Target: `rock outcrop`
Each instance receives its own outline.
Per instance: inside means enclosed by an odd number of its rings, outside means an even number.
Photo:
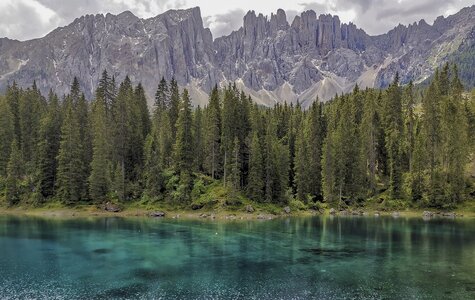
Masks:
[[[432,26],[422,20],[407,26],[399,25],[384,35],[370,36],[353,24],[342,24],[337,16],[320,15],[310,10],[304,12],[289,23],[284,11],[280,9],[269,17],[250,11],[243,17],[243,26],[230,34],[213,40],[210,30],[204,27],[199,7],[183,10],[171,10],[150,19],[141,19],[127,11],[117,15],[108,14],[88,15],[79,18],[67,26],[58,28],[42,38],[21,42],[4,38],[0,40],[0,92],[14,81],[23,86],[30,86],[35,79],[38,87],[45,94],[52,88],[61,95],[68,92],[73,76],[78,76],[82,89],[88,98],[92,98],[102,70],[106,69],[120,81],[128,74],[134,83],[142,82],[151,102],[158,82],[162,76],[169,80],[174,77],[181,87],[189,88],[195,104],[204,104],[207,100],[207,93],[216,84],[235,83],[258,102],[265,105],[272,105],[278,102],[300,102],[306,107],[318,97],[326,101],[337,93],[349,92],[356,83],[363,87],[386,87],[398,71],[403,83],[413,80],[419,83],[429,77],[435,68],[447,60],[450,55],[475,42],[475,5],[446,18],[440,16]]]

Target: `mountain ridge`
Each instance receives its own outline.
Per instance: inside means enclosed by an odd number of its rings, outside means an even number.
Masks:
[[[327,14],[317,15],[313,10],[304,11],[289,24],[284,10],[280,9],[268,17],[250,10],[243,18],[243,25],[228,35],[213,39],[210,29],[204,27],[199,7],[181,10],[171,10],[151,18],[142,19],[127,11],[117,14],[101,14],[81,16],[66,26],[57,28],[41,38],[25,41],[17,41],[6,38],[0,39],[0,91],[14,80],[23,86],[31,85],[34,79],[43,93],[53,87],[60,94],[66,92],[73,77],[77,76],[87,97],[92,97],[102,69],[106,69],[120,80],[128,74],[134,82],[142,82],[148,95],[152,96],[159,80],[162,76],[169,80],[175,76],[180,86],[189,88],[196,104],[206,104],[208,91],[216,84],[235,83],[259,103],[269,105],[285,101],[311,104],[317,97],[326,100],[337,94],[349,91],[356,84],[366,87],[386,87],[397,71],[401,74],[402,83],[412,80],[421,82],[432,74],[433,70],[459,49],[475,41],[475,4],[447,17],[438,17],[431,26],[423,20],[407,25],[398,25],[385,34],[371,36],[351,22],[347,24],[341,23],[338,17]]]

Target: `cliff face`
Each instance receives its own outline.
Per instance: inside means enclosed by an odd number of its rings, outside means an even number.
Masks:
[[[284,101],[299,101],[305,104],[311,103],[317,96],[325,100],[331,98],[334,94],[349,91],[357,83],[362,86],[386,87],[396,73],[400,72],[403,83],[410,80],[421,81],[431,75],[434,69],[446,60],[450,55],[474,41],[475,23],[475,5],[447,18],[439,17],[432,26],[423,21],[407,26],[399,25],[384,35],[370,36],[353,24],[342,24],[337,16],[325,15],[318,16],[314,11],[306,11],[289,23],[283,10],[279,10],[269,18],[251,11],[244,16],[242,28],[228,35],[214,40],[209,29],[204,28],[199,8],[184,10],[173,10],[149,19],[140,19],[128,11],[117,15],[87,15],[77,19],[68,26],[56,29],[43,38],[22,42],[0,38],[0,90],[15,80],[22,86],[29,86],[35,79],[39,88],[45,93],[52,87],[60,94],[67,92],[73,77],[77,76],[86,95],[91,98],[104,68],[121,80],[128,74],[134,82],[142,82],[149,96],[153,95],[159,79],[163,76],[169,80],[174,76],[180,85],[190,89],[195,103],[206,103],[206,94],[214,84],[235,82],[258,102],[268,105]]]

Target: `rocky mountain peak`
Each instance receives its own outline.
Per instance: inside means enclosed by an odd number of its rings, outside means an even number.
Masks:
[[[325,101],[337,93],[348,92],[357,83],[362,87],[384,87],[391,81],[395,73],[399,71],[403,83],[411,79],[421,81],[432,74],[433,70],[464,45],[472,45],[475,41],[475,5],[451,16],[437,18],[432,27],[423,20],[406,26],[400,24],[385,34],[371,37],[353,23],[343,24],[338,17],[327,14],[318,15],[312,10],[304,11],[289,24],[285,11],[280,9],[268,17],[250,10],[243,18],[242,27],[228,35],[213,40],[211,31],[204,27],[199,7],[169,11],[148,19],[141,19],[128,11],[117,15],[109,14],[88,15],[78,18],[70,24],[56,29],[43,38],[21,42],[0,38],[0,91],[15,80],[20,86],[30,86],[34,79],[43,93],[54,87],[59,94],[67,92],[73,77],[77,76],[88,98],[92,98],[102,70],[106,69],[120,81],[128,74],[133,82],[141,82],[151,100],[161,76],[169,80],[174,77],[181,87],[188,87],[196,104],[204,104],[207,100],[207,94],[213,85],[234,82],[260,104],[271,105],[281,101],[311,103],[317,96]]]

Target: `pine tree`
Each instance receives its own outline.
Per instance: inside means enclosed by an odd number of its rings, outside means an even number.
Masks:
[[[386,92],[385,113],[386,143],[386,148],[388,152],[389,171],[390,175],[389,188],[390,194],[393,199],[398,199],[402,196],[401,192],[402,188],[402,161],[401,148],[402,128],[403,124],[402,119],[402,109],[401,90],[399,86],[399,75],[396,73],[396,77]]]
[[[13,126],[14,122],[13,115],[9,106],[6,98],[0,96],[0,177],[4,176],[6,175],[8,160],[9,160],[12,142],[15,137],[15,134]]]
[[[178,85],[177,81],[173,78],[172,79],[170,83],[170,102],[169,106],[167,106],[169,114],[169,118],[171,126],[173,139],[177,138],[176,137],[177,127],[177,123],[179,115],[180,107],[180,97]]]
[[[194,147],[193,145],[194,153],[194,163],[193,161],[194,170],[198,172],[203,172],[204,168],[204,139],[203,126],[204,128],[203,122],[204,124],[203,111],[199,105],[195,110],[193,116],[193,137]]]
[[[163,111],[168,108],[170,107],[170,97],[169,90],[167,82],[163,76],[158,85],[155,97],[154,107],[156,111]]]
[[[103,95],[97,93],[96,98],[92,106],[92,129],[93,135],[93,155],[90,168],[91,170],[88,182],[89,182],[89,194],[92,200],[97,203],[105,199],[109,192],[111,182],[110,177],[110,171],[111,163],[109,153],[110,146],[109,142],[107,118],[107,102]]]
[[[453,207],[458,203],[462,201],[465,187],[464,170],[468,160],[468,125],[462,97],[463,87],[458,76],[458,70],[454,66],[453,74],[453,78],[450,85],[449,93],[444,104],[444,114],[442,119],[442,123],[445,130],[444,154],[446,171],[446,181],[447,185],[446,197],[448,201],[448,205]]]
[[[64,119],[61,128],[61,139],[59,153],[57,158],[58,162],[57,179],[57,194],[60,200],[69,205],[75,204],[82,199],[83,193],[84,177],[83,146],[80,141],[81,141],[78,116],[75,110],[71,97],[68,97],[66,101],[66,106]]]
[[[367,91],[366,98],[364,105],[362,120],[360,127],[360,137],[361,147],[360,162],[363,169],[362,172],[366,178],[365,185],[369,191],[369,195],[373,195],[376,190],[377,157],[378,145],[377,134],[380,124],[376,105],[375,100],[376,102],[375,96],[373,91]]]
[[[182,94],[182,98],[176,129],[177,127],[176,141],[174,149],[175,165],[175,171],[180,177],[180,184],[181,188],[180,193],[180,201],[183,202],[189,201],[192,184],[192,178],[191,178],[193,166],[193,147],[192,124],[191,101],[187,90],[185,89]]]
[[[37,188],[43,200],[53,196],[54,197],[57,177],[57,169],[58,165],[57,158],[60,146],[61,130],[61,125],[62,121],[61,114],[61,110],[58,98],[51,90],[48,97],[48,110],[45,116],[42,120],[39,132],[38,154],[37,169]]]
[[[440,190],[441,185],[440,178],[440,165],[441,133],[439,128],[441,120],[441,98],[437,82],[439,77],[437,70],[434,79],[425,92],[422,103],[423,114],[422,117],[422,128],[424,136],[425,147],[424,147],[428,154],[428,170],[429,176],[427,189],[428,191],[428,199],[431,206],[436,206],[439,201],[438,196],[443,193]]]
[[[265,140],[265,198],[267,202],[274,203],[286,203],[285,195],[288,184],[288,178],[289,158],[288,146],[281,143],[277,138],[275,120],[269,120]]]
[[[426,167],[426,158],[425,147],[426,143],[424,140],[424,136],[422,132],[420,122],[418,122],[418,126],[416,126],[415,131],[415,141],[413,151],[411,156],[414,162],[411,165],[411,173],[410,171],[411,179],[410,185],[411,195],[411,201],[421,204],[424,196],[425,190],[424,172]]]
[[[88,187],[87,183],[89,177],[93,151],[92,146],[92,140],[91,125],[89,113],[89,105],[85,98],[84,94],[80,93],[78,101],[75,105],[75,114],[77,114],[77,117],[79,129],[79,141],[78,141],[81,146],[80,150],[81,162],[80,175],[80,187],[81,199],[86,200],[88,197]],[[73,82],[72,90],[75,89]]]
[[[230,154],[229,165],[228,164],[229,169],[228,173],[229,175],[228,179],[229,183],[229,186],[235,190],[235,191],[239,191],[241,187],[241,165],[240,150],[239,152],[240,147],[239,138],[235,137],[232,150]]]
[[[19,142],[21,141],[21,137],[20,114],[19,109],[20,105],[20,93],[22,92],[18,87],[18,85],[14,81],[12,85],[7,87],[7,91],[5,96],[6,100],[10,107],[10,111],[12,115],[13,121],[13,125],[15,137],[14,138]],[[11,144],[8,144],[9,149],[10,148]]]
[[[145,194],[153,199],[156,199],[160,197],[162,193],[162,189],[164,188],[164,182],[162,174],[162,168],[160,156],[160,146],[158,142],[157,131],[153,131],[146,137],[145,148],[145,161],[144,168],[145,190]]]
[[[21,195],[20,188],[20,182],[22,178],[23,172],[23,164],[19,147],[17,142],[15,138],[11,145],[10,157],[7,168],[7,175],[5,189],[5,195],[7,202],[11,206],[17,204],[20,200]]]
[[[249,182],[247,188],[247,193],[250,199],[259,202],[264,202],[264,178],[265,174],[264,169],[264,164],[262,152],[262,146],[258,134],[254,130],[252,137],[250,147],[249,170]]]
[[[207,172],[214,178],[219,178],[221,168],[220,164],[222,160],[221,157],[221,110],[218,89],[216,85],[211,92],[208,106],[205,115],[206,120],[205,122],[206,126],[205,131],[205,159],[204,166]]]

